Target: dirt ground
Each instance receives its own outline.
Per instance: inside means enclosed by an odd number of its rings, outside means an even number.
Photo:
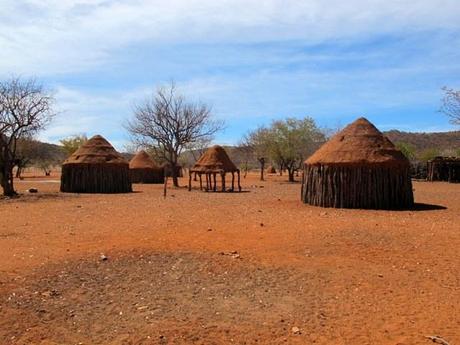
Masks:
[[[305,205],[300,202],[300,184],[287,184],[284,177],[270,175],[267,182],[259,182],[255,174],[242,181],[244,193],[206,193],[182,188],[169,190],[168,198],[163,199],[161,185],[134,185],[135,193],[112,195],[87,195],[59,194],[58,175],[45,179],[31,178],[16,182],[20,193],[31,187],[38,188],[39,194],[26,194],[17,199],[0,200],[0,344],[408,344],[432,344],[426,336],[439,335],[452,345],[460,343],[460,184],[414,182],[416,209],[409,211],[384,211],[324,209]]]

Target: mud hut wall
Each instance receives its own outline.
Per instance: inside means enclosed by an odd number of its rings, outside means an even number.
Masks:
[[[64,192],[87,193],[124,193],[132,191],[132,187],[129,174],[129,169],[128,165],[124,165],[114,164],[110,165],[106,164],[66,164],[62,166],[61,183],[61,191]]]
[[[140,168],[142,169],[130,169],[130,178],[132,183],[149,183],[153,184],[157,183],[159,184],[164,183],[164,170],[162,169]]]
[[[371,167],[312,165],[305,164],[304,168],[302,186],[302,201],[308,204],[324,207],[347,208],[380,209],[403,209],[413,206],[414,201],[409,167]]]

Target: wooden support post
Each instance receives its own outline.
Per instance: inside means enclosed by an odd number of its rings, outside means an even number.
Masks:
[[[238,180],[238,189],[240,193],[242,189],[241,186],[240,182],[241,182],[240,174],[240,170],[237,170]]]
[[[222,184],[222,192],[225,192],[226,191],[225,180],[225,172],[223,172],[222,174],[221,172]]]
[[[213,187],[213,191],[216,192],[217,188],[217,176],[216,178],[217,173],[213,173],[213,180],[214,184]]]
[[[235,177],[234,172],[232,172],[232,184],[231,191],[233,192],[234,191],[234,187]]]
[[[202,176],[201,172],[199,175],[200,188],[201,192],[203,189]]]
[[[206,192],[208,192],[209,188],[209,177],[207,173],[205,173],[206,179]]]
[[[189,185],[188,190],[191,191],[192,176],[192,174],[189,170]]]

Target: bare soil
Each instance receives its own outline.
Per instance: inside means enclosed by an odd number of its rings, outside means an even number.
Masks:
[[[19,199],[0,199],[0,344],[365,344],[430,344],[426,336],[439,335],[451,344],[460,343],[460,184],[414,182],[417,209],[409,211],[384,211],[325,209],[305,205],[300,202],[300,184],[287,184],[284,177],[270,175],[267,182],[259,182],[255,174],[242,181],[245,193],[206,193],[182,188],[169,190],[167,199],[162,198],[162,185],[134,185],[135,193],[110,195],[59,194],[59,176],[18,180],[17,187],[20,192],[32,187],[38,188],[38,194],[24,194]]]

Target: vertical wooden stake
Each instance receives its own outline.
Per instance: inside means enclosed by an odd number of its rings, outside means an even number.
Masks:
[[[167,189],[168,179],[168,175],[166,175],[164,181],[164,198],[166,198],[167,194]]]
[[[226,191],[225,180],[225,173],[224,171],[221,175],[222,181],[222,192],[225,192]]]
[[[240,170],[237,170],[238,180],[238,189],[240,193],[242,188],[241,187],[240,181],[241,182],[240,174]]]

